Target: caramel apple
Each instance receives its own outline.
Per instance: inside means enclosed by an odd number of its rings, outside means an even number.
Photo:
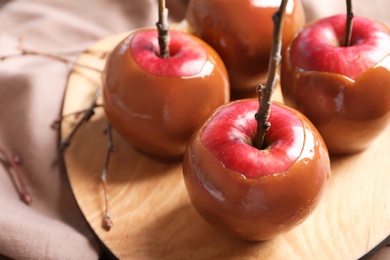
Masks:
[[[256,121],[254,116],[259,106],[257,100],[241,100],[230,103],[217,110],[192,138],[184,159],[183,170],[186,187],[192,203],[201,216],[218,229],[225,233],[238,238],[248,240],[268,240],[291,229],[300,223],[313,211],[322,195],[330,176],[330,164],[327,149],[319,133],[306,117],[297,111],[277,103],[272,104],[269,121],[271,125],[265,136],[265,144],[263,149],[256,148],[253,143],[256,130]]]
[[[390,31],[386,26],[363,17],[356,16],[353,20],[350,43],[348,46],[344,46],[346,15],[334,15],[309,24],[297,34],[288,47],[282,60],[281,79],[282,91],[285,103],[299,110],[310,119],[322,135],[331,154],[348,154],[360,152],[368,148],[372,142],[387,126],[390,120]]]
[[[229,100],[229,83],[225,66],[218,54],[205,42],[190,34],[178,31],[170,31],[170,41],[167,47],[169,55],[162,58],[157,29],[149,29],[140,29],[133,32],[115,47],[108,58],[103,77],[103,89],[104,107],[107,117],[113,128],[134,146],[145,153],[164,158],[181,158],[189,139],[198,126],[206,120],[215,109]]]
[[[278,9],[281,1],[268,1],[232,0],[227,2],[216,0],[191,0],[189,4],[185,18],[189,26],[189,31],[203,39],[213,47],[219,54],[223,60],[227,68],[230,80],[233,99],[244,97],[255,97],[256,93],[254,90],[259,83],[265,81],[267,74],[269,56],[271,52],[273,31],[272,16]],[[286,12],[286,17],[283,32],[283,46],[286,46],[289,41],[293,36],[295,32],[303,26],[305,21],[304,11],[300,0],[290,0],[287,5]]]

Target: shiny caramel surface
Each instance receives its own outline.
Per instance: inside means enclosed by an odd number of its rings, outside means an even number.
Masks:
[[[216,108],[229,100],[229,86],[225,66],[214,50],[193,36],[185,34],[206,49],[207,56],[199,73],[189,76],[180,77],[155,75],[147,71],[137,63],[133,56],[131,49],[132,39],[137,34],[132,33],[115,48],[108,59],[103,78],[103,87],[104,107],[108,120],[119,133],[134,146],[144,152],[163,157],[179,157],[183,154],[186,144],[194,131]]]
[[[226,167],[224,162],[217,159],[205,146],[201,140],[202,130],[193,136],[184,158],[183,167],[184,179],[189,196],[193,205],[201,216],[218,229],[232,236],[247,240],[269,240],[280,234],[289,230],[300,223],[310,214],[317,204],[330,177],[330,164],[327,149],[321,137],[312,124],[302,115],[298,113],[304,132],[304,146],[297,160],[286,171],[273,173],[257,178],[247,178],[241,173]]]
[[[272,16],[279,8],[280,2],[276,1],[266,1],[234,0],[229,2],[217,0],[191,0],[188,9],[186,16],[191,32],[208,42],[221,56],[227,68],[229,74],[232,91],[240,93],[245,92],[252,94],[258,84],[265,82],[269,59],[269,55],[271,51],[273,30],[273,23]],[[303,8],[300,0],[290,0],[287,5],[284,27],[283,28],[283,47],[287,44],[297,30],[304,26],[305,18]]]
[[[373,67],[364,72],[354,80],[338,74],[323,72],[305,71],[298,68],[292,67],[289,61],[289,54],[287,50],[286,57],[282,62],[281,77],[282,91],[285,103],[297,109],[307,116],[317,128],[321,134],[331,154],[347,154],[360,152],[368,148],[372,142],[387,126],[390,121],[390,56],[388,56]]]

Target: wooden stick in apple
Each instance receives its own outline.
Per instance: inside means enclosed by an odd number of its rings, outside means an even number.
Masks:
[[[353,21],[354,15],[352,9],[353,11],[352,4],[352,0],[346,0],[347,10],[347,14],[346,29],[344,46],[350,46],[352,33]]]
[[[158,35],[160,51],[160,57],[164,58],[168,58],[170,56],[169,45],[170,39],[169,35],[168,16],[168,10],[166,6],[165,0],[159,0],[159,19],[156,25],[158,29]]]
[[[257,129],[257,133],[254,142],[254,146],[259,149],[263,149],[264,143],[264,137],[266,132],[269,128],[270,124],[268,121],[270,114],[270,109],[272,101],[271,99],[276,83],[278,80],[277,70],[280,64],[281,58],[282,34],[282,26],[284,18],[285,9],[287,4],[287,0],[282,0],[280,8],[273,16],[273,18],[275,28],[273,34],[273,42],[270,60],[269,65],[267,81],[264,87],[261,83],[257,89],[258,96],[260,104],[259,109],[255,116],[258,123]]]

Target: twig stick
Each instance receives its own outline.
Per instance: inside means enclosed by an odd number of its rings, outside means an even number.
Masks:
[[[98,88],[92,101],[90,105],[85,111],[83,116],[77,123],[73,128],[69,134],[61,141],[60,148],[62,150],[66,149],[70,144],[70,142],[73,137],[77,131],[81,126],[83,123],[89,121],[89,120],[94,114],[94,108],[96,107],[96,103],[98,98],[100,95],[100,88]]]
[[[113,225],[113,220],[112,222],[111,217],[109,209],[109,199],[107,183],[106,179],[111,155],[112,152],[114,152],[115,148],[113,144],[112,137],[112,133],[111,124],[107,122],[107,152],[104,167],[102,172],[101,179],[103,185],[105,200],[105,214],[103,220],[103,227],[109,230],[111,229]]]
[[[9,164],[13,170],[14,173],[17,179],[18,184],[19,188],[19,194],[21,199],[28,205],[32,204],[32,198],[28,190],[24,180],[21,168],[19,167],[20,159],[16,154],[10,156],[5,150],[0,147],[0,155],[0,156],[4,157],[2,158],[4,162]]]
[[[169,34],[168,17],[168,10],[166,7],[165,0],[159,0],[159,19],[157,23],[156,24],[158,31],[158,36],[160,51],[160,57],[163,58],[167,58],[170,56],[169,47],[170,38]]]
[[[102,70],[94,67],[79,63],[64,56],[52,53],[39,51],[25,48],[22,44],[22,42],[19,42],[19,44],[17,48],[20,52],[19,54],[14,54],[6,56],[2,56],[0,57],[0,61],[2,61],[11,58],[23,56],[28,55],[36,56],[40,56],[49,58],[63,62],[69,64],[73,64],[71,65],[76,66],[98,72],[98,73],[102,73]]]
[[[352,0],[348,0],[346,1],[347,9],[347,14],[346,27],[345,38],[344,47],[350,46],[351,42],[352,33],[353,21],[354,16],[352,8]]]
[[[55,129],[57,128],[61,121],[68,117],[73,116],[77,119],[81,114],[86,113],[92,108],[87,108],[78,111],[72,112],[68,114],[62,115],[58,118],[52,122],[51,127]],[[103,104],[95,104],[93,108],[98,108],[103,107]]]
[[[271,125],[268,121],[270,113],[270,107],[272,102],[271,98],[277,81],[278,79],[277,70],[281,60],[282,31],[284,16],[287,0],[282,0],[279,10],[273,15],[274,28],[273,39],[273,44],[270,59],[268,71],[268,76],[266,86],[261,85],[257,87],[257,90],[259,102],[259,109],[256,114],[255,117],[258,123],[257,128],[257,133],[254,140],[254,146],[259,149],[263,149],[265,133],[269,129]]]

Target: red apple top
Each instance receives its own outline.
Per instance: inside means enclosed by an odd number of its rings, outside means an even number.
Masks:
[[[257,122],[254,117],[254,113],[258,108],[259,104],[255,99],[250,102],[236,102],[234,106],[225,106],[223,110],[219,110],[217,115],[202,132],[201,141],[214,156],[224,163],[225,167],[241,173],[248,178],[256,178],[264,175],[285,172],[297,159],[301,154],[305,135],[301,120],[291,111],[272,104],[272,112],[269,119],[272,127],[268,130],[265,138],[264,149],[258,149],[253,145],[253,141],[257,128]]]
[[[169,47],[170,53],[170,57],[166,58],[160,58],[160,49],[156,30],[149,30],[135,35],[133,39],[129,38],[127,39],[128,41],[132,40],[131,47],[132,54],[140,67],[152,74],[157,76],[174,77],[189,77],[198,74],[204,66],[208,55],[207,51],[203,44],[199,41],[194,41],[194,38],[187,34],[177,31],[171,31],[170,34],[171,39]]]
[[[320,71],[340,74],[348,77],[354,80],[363,72],[375,65],[390,54],[390,32],[388,28],[380,23],[363,17],[358,16],[354,17],[352,31],[351,42],[349,46],[343,46],[345,34],[346,15],[342,14],[322,19],[307,25],[296,37],[293,41],[290,48],[291,65],[307,71]]]

